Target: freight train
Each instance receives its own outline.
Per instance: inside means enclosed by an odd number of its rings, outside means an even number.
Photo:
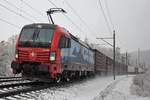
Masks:
[[[15,60],[12,61],[11,66],[12,69],[14,74],[18,74],[21,73],[22,77],[30,79],[49,80],[55,80],[58,82],[63,79],[68,80],[74,78],[78,78],[84,76],[88,76],[96,74],[94,73],[105,74],[112,73],[113,67],[112,68],[113,61],[111,58],[105,55],[99,51],[90,47],[90,46],[85,43],[81,41],[70,33],[65,29],[59,26],[60,25],[41,23],[36,23],[38,24],[33,24],[25,25],[22,29],[18,38],[16,45]],[[126,65],[119,63],[116,62],[116,73],[121,74],[125,73],[126,69]]]

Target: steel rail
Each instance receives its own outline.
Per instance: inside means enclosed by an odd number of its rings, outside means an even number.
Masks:
[[[12,79],[15,78],[13,79],[18,78],[23,78],[21,77],[0,77],[0,79]]]
[[[26,79],[7,79],[9,80],[5,79],[7,80],[0,80],[0,82],[5,82],[18,81],[24,81]]]
[[[8,84],[0,85],[0,90],[2,88],[6,88],[18,86],[23,86],[34,85],[36,83],[37,84],[41,84],[38,82],[26,82],[22,83],[18,83]]]
[[[43,89],[50,88],[51,86],[55,86],[53,85],[55,84],[51,85],[46,84],[48,85],[43,84],[40,84],[36,85],[38,84],[34,85],[33,83],[33,86],[22,89],[18,89],[11,91],[4,92],[0,93],[0,98],[4,98],[5,97],[17,95],[23,93],[34,91]]]

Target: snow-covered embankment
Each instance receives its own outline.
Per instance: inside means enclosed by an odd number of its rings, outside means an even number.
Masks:
[[[106,77],[99,77],[92,79],[89,80],[81,83],[75,84],[71,86],[68,87],[58,88],[47,89],[43,92],[36,98],[39,100],[150,100],[150,98],[146,97],[139,96],[132,94],[132,90],[131,87],[133,83],[133,79],[134,77],[133,75],[131,76],[117,76],[116,80],[114,81],[112,76]]]
[[[114,81],[112,76],[108,76],[110,77],[97,77],[81,83],[75,84],[73,86],[61,88],[48,89],[37,98],[40,100],[91,100],[95,98],[95,97],[99,95],[99,93],[103,90],[109,85],[114,83],[114,86],[118,81],[119,80],[125,77],[126,76],[118,76],[116,80],[117,81]]]
[[[146,69],[148,70],[143,74],[136,75],[134,79],[133,78],[133,83],[134,83],[132,87],[131,87],[133,91],[131,92],[134,94],[145,97],[146,96],[150,97],[150,69]]]

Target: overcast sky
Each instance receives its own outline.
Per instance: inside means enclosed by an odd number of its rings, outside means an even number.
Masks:
[[[139,48],[145,50],[150,48],[149,44],[150,42],[150,0],[101,0],[104,11],[107,18],[108,20],[108,11],[114,25],[114,27],[116,31],[116,39],[117,44],[121,49],[121,51],[134,51],[138,49]],[[103,44],[104,43],[100,40],[96,40],[96,37],[112,37],[112,32],[110,33],[98,2],[98,0],[50,0],[54,3],[59,7],[64,8],[67,12],[66,16],[67,15],[77,26],[74,25],[64,17],[65,16],[61,14],[57,14],[53,15],[55,23],[64,27],[72,33],[72,34],[77,35],[83,39],[86,37],[88,38],[90,42],[95,43]],[[11,23],[12,23],[20,27],[20,28],[15,27],[8,24],[0,20],[0,27],[1,33],[0,40],[7,40],[11,35],[18,34],[20,31],[22,26],[26,24],[35,23],[48,22],[46,14],[47,9],[54,7],[53,5],[48,2],[48,0],[6,0],[9,1],[4,0],[0,0],[0,19],[6,20]],[[21,15],[19,16],[7,10],[7,8],[8,8],[14,11],[18,14],[20,14]],[[36,11],[28,7],[24,2],[28,3],[32,7],[37,10]],[[73,9],[76,9],[74,13],[71,8],[67,5],[67,2],[71,5]],[[80,16],[83,21],[80,20],[78,16],[76,16],[75,12]],[[16,9],[16,8],[12,6],[12,4],[18,7],[20,9]],[[31,20],[26,20],[22,17],[21,16],[23,16],[27,18]],[[109,20],[109,24],[111,28],[111,32],[113,30]],[[107,6],[108,8],[110,10],[107,10]],[[84,21],[85,23],[82,22]]]

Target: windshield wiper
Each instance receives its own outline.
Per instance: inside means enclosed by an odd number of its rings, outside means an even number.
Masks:
[[[33,32],[32,40],[36,40],[37,39],[37,35],[39,32],[39,30],[38,29],[34,29],[34,34]]]

